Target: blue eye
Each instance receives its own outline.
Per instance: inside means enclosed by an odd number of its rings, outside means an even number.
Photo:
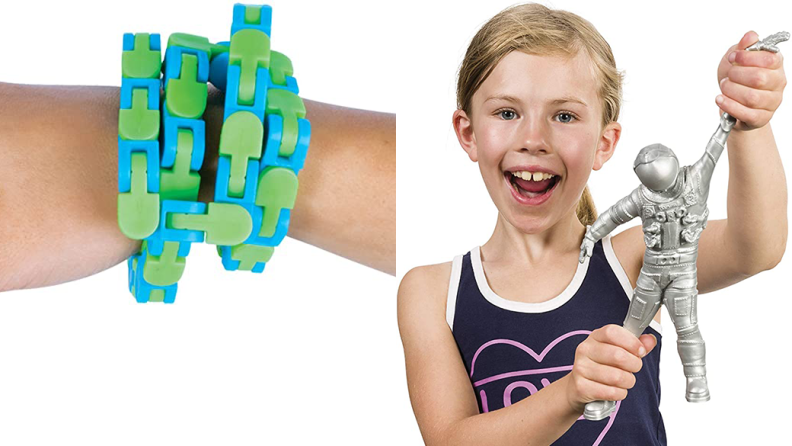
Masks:
[[[507,120],[512,120],[516,118],[516,113],[512,110],[500,110],[502,111],[498,112],[499,115],[502,119]]]
[[[561,112],[555,116],[559,122],[565,123],[569,123],[576,119],[571,113],[565,112]]]

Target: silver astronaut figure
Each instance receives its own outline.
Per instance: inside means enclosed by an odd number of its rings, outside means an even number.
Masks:
[[[676,328],[678,350],[686,379],[686,399],[690,402],[702,402],[710,399],[706,376],[705,357],[705,344],[697,324],[697,273],[696,266],[699,238],[707,223],[708,214],[707,201],[712,174],[736,119],[723,112],[718,128],[707,144],[704,155],[693,165],[680,168],[674,152],[659,143],[642,148],[636,158],[633,167],[642,184],[629,195],[604,212],[588,229],[581,245],[580,262],[592,254],[594,244],[620,225],[640,215],[646,248],[642,266],[623,326],[636,336],[640,336],[664,302]],[[617,403],[613,401],[594,401],[587,404],[583,416],[589,420],[601,420],[613,412]],[[778,32],[750,46],[745,50],[779,52],[777,44],[790,39],[790,32]]]
[[[592,253],[594,243],[607,235],[620,225],[640,215],[646,248],[643,263],[623,326],[638,337],[642,334],[664,302],[671,316],[678,335],[677,345],[687,382],[686,399],[691,402],[708,401],[710,397],[706,378],[704,341],[698,327],[696,314],[697,286],[696,264],[699,238],[707,223],[708,214],[707,201],[711,178],[728,136],[736,121],[724,112],[719,126],[707,145],[703,156],[694,165],[681,167],[673,151],[661,144],[654,144],[643,148],[636,157],[633,169],[643,184],[605,211],[587,230],[581,248],[581,261]],[[614,401],[594,401],[586,405],[584,416],[590,420],[599,420],[609,415],[615,408]]]

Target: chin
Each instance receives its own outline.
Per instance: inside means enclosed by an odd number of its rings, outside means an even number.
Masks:
[[[550,217],[546,215],[540,216],[515,215],[511,213],[511,217],[506,219],[510,224],[524,234],[538,234],[543,232],[552,227],[555,222],[550,221]]]

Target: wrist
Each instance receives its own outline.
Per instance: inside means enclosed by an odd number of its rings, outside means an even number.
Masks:
[[[566,414],[571,415],[579,416],[583,414],[585,407],[585,403],[579,400],[578,393],[574,391],[572,384],[572,371],[570,373],[561,378],[554,383],[561,387],[562,387],[565,404],[564,410]]]

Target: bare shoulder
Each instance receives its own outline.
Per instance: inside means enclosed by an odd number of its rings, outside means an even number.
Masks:
[[[397,303],[400,320],[404,312],[412,312],[417,309],[421,312],[427,312],[444,314],[446,297],[451,273],[452,261],[443,263],[414,267],[404,275],[399,286]]]
[[[611,241],[615,255],[628,277],[632,287],[635,288],[642,264],[645,247],[643,239],[643,233],[641,225],[637,225],[612,236]]]

